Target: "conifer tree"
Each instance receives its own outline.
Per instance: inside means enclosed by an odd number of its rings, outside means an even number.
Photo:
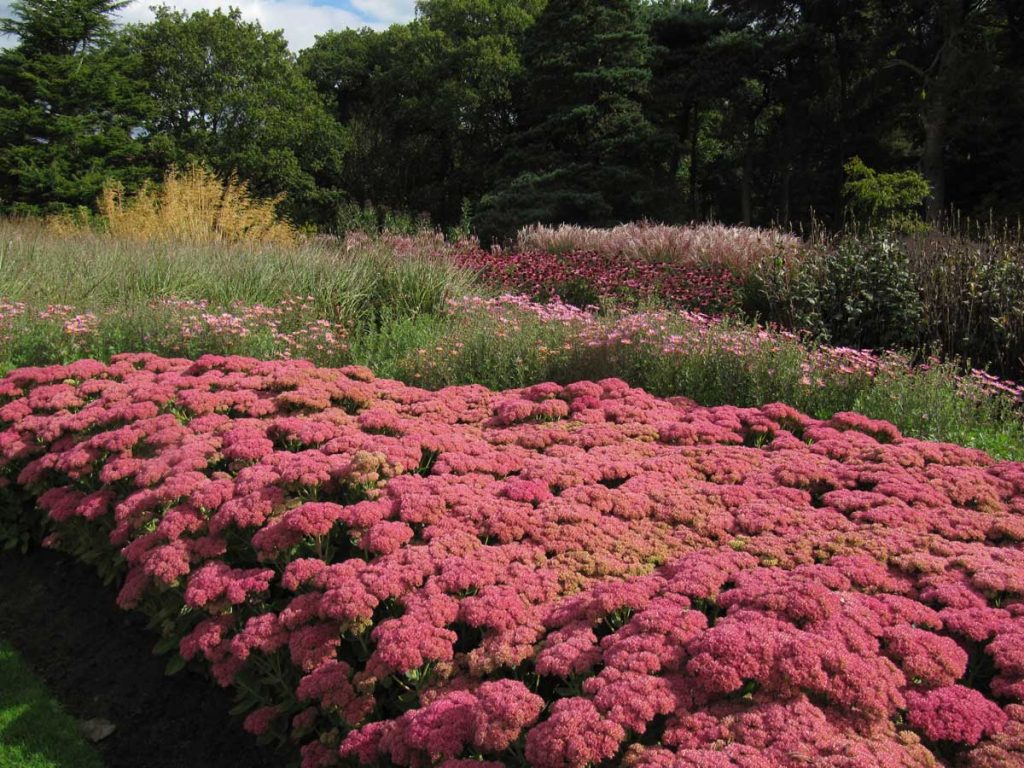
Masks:
[[[142,143],[136,131],[142,106],[139,93],[123,72],[122,63],[110,55],[105,45],[113,31],[115,13],[128,4],[123,0],[16,0],[11,6],[12,17],[0,20],[0,31],[17,39],[16,45],[0,52],[0,211],[46,212],[72,205],[91,205],[107,178],[130,182],[151,173],[143,157]]]
[[[650,78],[648,37],[638,14],[638,4],[630,0],[551,0],[538,18],[523,47],[525,79],[521,92],[517,131],[503,165],[504,181],[482,201],[475,225],[483,238],[508,237],[521,225],[534,222],[557,223],[568,221],[593,225],[608,225],[641,216],[651,191],[649,154],[652,129],[642,109]]]

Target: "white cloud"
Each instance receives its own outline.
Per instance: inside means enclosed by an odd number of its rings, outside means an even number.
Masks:
[[[269,30],[282,29],[291,49],[297,51],[312,45],[316,35],[335,29],[369,27],[380,28],[412,19],[414,12],[414,0],[356,0],[351,10],[330,5],[314,3],[309,0],[231,0],[227,3],[222,0],[168,0],[167,4],[184,11],[233,7],[237,7],[246,19],[259,21],[264,28]],[[122,21],[147,21],[153,17],[149,6],[155,4],[152,0],[136,0],[122,12]]]
[[[282,29],[293,51],[298,51],[311,45],[316,35],[335,29],[368,27],[383,28],[393,23],[401,23],[412,19],[415,11],[415,0],[351,0],[350,7],[346,8],[303,0],[166,0],[166,4],[183,11],[235,7],[239,8],[244,18],[259,21],[264,28],[269,30]],[[119,18],[123,23],[148,21],[154,18],[149,6],[161,4],[160,0],[136,0],[121,12]],[[8,0],[0,0],[0,17],[8,16],[10,8]],[[0,46],[13,44],[13,37],[0,38]]]
[[[388,23],[404,22],[412,18],[414,13],[415,0],[350,0],[352,7],[366,17],[379,19]]]

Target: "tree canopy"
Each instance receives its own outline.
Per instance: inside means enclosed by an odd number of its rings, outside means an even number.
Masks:
[[[199,160],[224,175],[237,174],[246,180],[254,192],[268,195],[286,193],[292,213],[302,218],[329,221],[328,209],[337,197],[336,187],[347,142],[345,126],[330,116],[319,93],[299,69],[281,33],[264,31],[258,23],[244,21],[238,10],[188,13],[157,7],[154,22],[127,27],[117,41],[130,76],[143,89],[149,105],[141,127],[154,145],[158,145],[165,162],[183,165]]]
[[[290,217],[326,229],[343,226],[353,207],[382,222],[391,211],[426,217],[441,228],[471,221],[484,236],[504,237],[522,223],[566,221],[602,225],[634,218],[788,224],[818,220],[838,227],[847,217],[846,170],[853,157],[877,174],[921,173],[929,190],[921,211],[934,219],[953,209],[975,216],[1019,218],[1024,206],[1024,12],[1017,0],[741,0],[421,0],[414,21],[382,30],[350,29],[325,32],[304,52],[290,51],[282,34],[243,19],[238,11],[181,12],[159,7],[150,23],[117,26],[122,0],[15,0],[1,28],[10,46],[0,51],[0,211],[46,211],[91,204],[107,178],[131,187],[161,176],[169,166],[201,161],[223,175],[236,174],[260,195],[285,194]]]
[[[92,203],[107,179],[137,181],[152,171],[143,146],[133,129],[139,123],[145,107],[137,87],[122,67],[123,61],[109,54],[115,13],[127,3],[117,0],[16,0],[11,7],[13,15],[0,23],[3,33],[16,36],[19,45],[0,51],[0,206],[15,211],[44,211]]]
[[[505,174],[495,191],[483,198],[476,224],[485,238],[512,235],[518,227],[532,222],[553,223],[568,221],[596,225],[613,224],[643,215],[651,193],[650,161],[653,130],[643,108],[651,77],[649,65],[650,44],[636,4],[630,0],[549,0],[523,44],[523,66],[527,75],[517,105],[517,121],[502,162]]]

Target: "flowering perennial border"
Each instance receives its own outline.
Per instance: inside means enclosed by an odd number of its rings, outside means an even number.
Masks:
[[[778,328],[730,324],[722,318],[684,310],[599,313],[554,299],[540,304],[524,295],[507,294],[496,297],[468,296],[449,300],[445,310],[455,319],[475,322],[480,314],[507,327],[496,334],[498,342],[516,334],[520,319],[527,318],[575,332],[560,350],[542,348],[549,356],[597,347],[613,352],[628,345],[661,356],[688,356],[698,349],[714,348],[742,360],[779,349],[780,345],[799,345],[804,355],[802,385],[820,389],[843,377],[874,378],[881,373],[898,375],[926,370],[935,360],[915,366],[907,355],[896,352],[876,353],[869,350],[810,345],[805,337]],[[302,358],[329,365],[350,363],[351,324],[321,318],[311,296],[285,299],[273,306],[235,302],[225,307],[213,307],[209,302],[174,299],[155,300],[149,305],[160,320],[146,344],[173,355],[189,354],[189,350],[216,351],[226,354],[250,354],[281,359]],[[26,317],[49,323],[51,332],[62,337],[76,357],[95,353],[102,345],[105,324],[119,321],[119,309],[88,311],[60,304],[33,310],[23,303],[0,300],[0,346],[21,332],[13,323]],[[1024,407],[1024,384],[997,377],[979,369],[962,375],[963,385]],[[462,345],[455,334],[453,347],[437,346],[431,356],[424,359],[428,349],[419,350],[417,364],[428,371],[444,362],[444,353],[455,356]],[[255,338],[266,342],[266,346],[255,349],[246,343]]]
[[[591,251],[570,251],[566,252],[481,250],[475,249],[457,254],[457,263],[478,271],[485,282],[502,290],[525,293],[535,298],[558,298],[581,306],[602,299],[615,299],[629,303],[645,300],[655,300],[686,309],[710,313],[721,313],[737,309],[740,280],[724,267],[679,264],[661,261],[639,261],[623,253],[599,253]]]
[[[818,421],[785,406],[700,408],[683,399],[658,399],[615,380],[492,392],[476,385],[430,392],[374,377],[362,368],[319,369],[305,363],[209,357],[194,362],[126,354],[106,365],[92,361],[15,371],[0,381],[0,520],[25,523],[16,503],[31,497],[46,514],[47,542],[121,576],[120,605],[149,613],[180,660],[206,663],[219,683],[239,691],[249,730],[298,742],[304,768],[337,765],[577,768],[598,765],[662,768],[801,766],[1011,768],[1024,762],[1024,464],[994,461],[976,450],[903,438],[892,425],[849,413]]]
[[[343,355],[348,349],[349,325],[323,318],[317,314],[314,296],[284,298],[273,306],[236,302],[224,307],[213,307],[207,300],[159,299],[149,302],[148,309],[164,321],[158,333],[146,342],[172,348],[178,353],[193,339],[216,339],[226,345],[259,335],[264,335],[281,358],[301,357],[306,358],[326,354]],[[15,321],[25,318],[48,322],[71,342],[85,341],[100,330],[101,324],[117,319],[121,311],[119,307],[85,311],[69,305],[49,305],[42,309],[32,309],[23,302],[9,302],[0,297],[0,343],[9,341],[18,331],[13,325]]]
[[[500,339],[517,334],[523,318],[530,318],[543,324],[573,330],[576,335],[570,345],[604,349],[611,355],[623,347],[631,347],[664,357],[691,356],[695,350],[713,348],[741,359],[750,359],[764,353],[776,352],[784,345],[799,345],[803,355],[801,384],[806,387],[823,388],[849,377],[873,379],[880,375],[894,376],[925,372],[941,362],[937,357],[916,365],[909,355],[895,351],[877,352],[866,349],[810,344],[806,337],[777,327],[730,323],[724,318],[684,310],[626,311],[606,315],[557,300],[536,302],[523,295],[507,294],[495,297],[465,297],[448,301],[448,310],[453,317],[462,319],[484,314],[504,327],[496,336]],[[971,388],[1019,407],[1024,405],[1024,384],[999,378],[977,368],[958,376],[958,382],[967,397]]]

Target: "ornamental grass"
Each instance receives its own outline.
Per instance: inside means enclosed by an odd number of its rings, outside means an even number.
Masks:
[[[252,195],[247,184],[233,175],[223,180],[206,167],[198,165],[187,168],[169,170],[159,186],[147,184],[134,194],[128,195],[118,183],[105,184],[97,205],[104,229],[115,237],[130,240],[196,243],[271,243],[285,246],[294,244],[297,238],[296,230],[276,212],[283,198],[259,199]]]
[[[633,222],[606,229],[564,224],[557,226],[535,225],[521,228],[516,241],[517,250],[540,250],[555,254],[576,251],[596,252],[606,256],[624,256],[633,261],[651,261],[695,267],[710,267],[729,270],[738,277],[745,278],[767,259],[781,258],[786,264],[799,262],[806,247],[798,236],[777,230],[714,224],[675,226],[644,222]]]

